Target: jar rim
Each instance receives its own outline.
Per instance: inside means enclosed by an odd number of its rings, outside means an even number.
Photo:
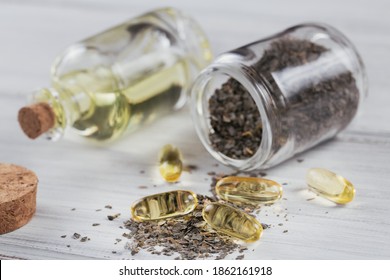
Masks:
[[[265,85],[261,81],[263,80],[247,66],[236,60],[227,62],[223,60],[223,63],[215,62],[209,67],[202,71],[194,83],[191,90],[192,112],[193,119],[196,131],[203,145],[210,154],[216,159],[224,164],[239,170],[246,171],[257,169],[264,168],[266,163],[270,156],[272,144],[272,127],[269,119],[273,113],[272,106],[265,106],[271,103],[271,96]],[[209,138],[209,132],[211,127],[208,116],[205,112],[208,108],[208,98],[210,95],[206,95],[207,87],[216,76],[224,76],[235,79],[246,89],[254,101],[259,112],[262,124],[262,135],[260,144],[256,151],[251,157],[240,159],[233,159],[214,149]]]

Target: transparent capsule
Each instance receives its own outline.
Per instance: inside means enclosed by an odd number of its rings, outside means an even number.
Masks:
[[[263,229],[261,223],[255,219],[255,218],[240,210],[231,206],[224,204],[215,202],[207,205],[203,208],[202,215],[205,221],[215,230],[224,233],[228,235],[242,240],[246,242],[253,242],[259,239],[262,233]]]
[[[179,179],[182,172],[183,166],[182,161],[182,157],[179,149],[167,143],[161,150],[159,156],[159,170],[162,177],[168,182],[174,182]]]
[[[355,193],[354,185],[343,177],[332,172],[328,170],[320,168],[313,168],[308,170],[306,177],[306,181],[310,189],[316,193],[336,203],[341,204],[345,204],[353,200]]]
[[[278,200],[282,197],[282,186],[278,183],[274,181],[266,179],[261,178],[247,177],[239,177],[231,176],[220,179],[217,183],[215,188],[218,196],[222,199],[239,205],[244,204],[256,206],[260,204],[269,204],[273,203]]]
[[[177,190],[168,192],[156,194],[149,196],[143,198],[134,202],[131,208],[131,213],[134,220],[139,221],[145,221],[163,219],[172,217],[185,215],[191,213],[195,209],[198,204],[196,194],[190,191],[181,190]]]

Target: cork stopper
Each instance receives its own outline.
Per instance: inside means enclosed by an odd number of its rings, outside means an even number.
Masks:
[[[15,230],[23,226],[30,221],[36,210],[36,199],[38,179],[34,172],[20,166],[9,164],[0,163],[0,234],[4,234]]]
[[[46,132],[54,126],[55,122],[55,115],[51,107],[46,103],[38,103],[28,106],[24,107],[19,110],[18,116],[18,120],[21,127],[24,132],[29,138],[34,139]]]

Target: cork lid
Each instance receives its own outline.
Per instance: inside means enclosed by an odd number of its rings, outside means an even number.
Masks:
[[[36,199],[38,179],[36,175],[32,171],[20,166],[9,164],[0,163],[0,234],[4,234],[15,230],[28,223],[34,214],[36,209]]]
[[[47,131],[54,126],[55,122],[55,115],[52,109],[49,104],[45,103],[38,103],[30,106],[24,107],[19,110],[18,116],[18,120],[21,127],[24,132],[29,138],[34,139]]]

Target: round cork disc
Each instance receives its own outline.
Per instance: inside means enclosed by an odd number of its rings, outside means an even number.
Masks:
[[[25,225],[32,217],[36,209],[36,199],[38,179],[36,175],[31,171],[25,168],[16,165],[0,163],[0,234],[11,232]]]

